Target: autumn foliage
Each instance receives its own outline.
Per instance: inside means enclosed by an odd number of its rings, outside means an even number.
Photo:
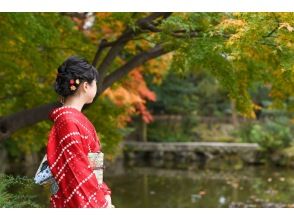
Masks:
[[[126,80],[120,85],[116,88],[110,88],[105,91],[104,95],[109,97],[117,106],[129,106],[125,114],[121,116],[120,121],[122,125],[123,123],[131,120],[131,115],[137,114],[141,114],[143,120],[147,123],[151,122],[154,119],[146,107],[146,101],[156,101],[156,94],[148,88],[139,67],[131,72],[127,80]]]

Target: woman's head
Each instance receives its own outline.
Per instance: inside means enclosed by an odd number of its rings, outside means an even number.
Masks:
[[[98,77],[98,72],[94,66],[90,64],[83,58],[75,56],[71,56],[64,61],[58,68],[58,72],[54,86],[56,93],[65,98],[72,97],[78,97],[82,99],[86,103],[91,103],[96,94],[97,90],[96,84]]]

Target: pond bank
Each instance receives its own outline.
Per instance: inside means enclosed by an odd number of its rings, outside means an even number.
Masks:
[[[163,162],[161,163],[175,161],[173,162],[192,163],[197,163],[209,165],[210,164],[224,163],[225,161],[229,161],[250,164],[258,164],[262,163],[262,154],[261,149],[258,144],[252,143],[236,143],[214,142],[182,142],[168,143],[146,142],[127,141],[122,143],[123,147],[124,155],[128,161],[133,161],[131,160],[139,161],[137,160],[151,161],[155,160],[158,163]]]

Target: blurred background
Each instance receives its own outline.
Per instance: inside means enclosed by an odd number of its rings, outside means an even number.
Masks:
[[[59,102],[53,87],[58,67],[68,56],[77,55],[85,57],[96,66],[100,74],[97,97],[83,112],[94,125],[102,143],[106,165],[104,180],[112,190],[112,202],[118,207],[294,207],[294,175],[292,171],[294,166],[293,118],[294,95],[294,13],[99,13],[0,13],[0,199],[0,207],[49,207],[50,187],[33,184],[33,178],[46,151],[48,136],[52,123],[48,118],[48,111]]]

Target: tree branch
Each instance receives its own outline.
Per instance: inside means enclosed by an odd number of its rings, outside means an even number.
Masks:
[[[19,112],[11,114],[12,115],[4,116],[0,117],[0,141],[1,141],[9,137],[16,131],[22,128],[33,125],[45,119],[48,119],[48,114],[50,110],[56,107],[60,107],[62,103],[55,102],[39,106],[31,109],[23,110]]]
[[[16,131],[20,129],[37,123],[44,120],[48,119],[48,115],[50,111],[54,108],[62,106],[61,102],[54,102],[35,107],[31,109],[24,110],[7,116],[0,117],[0,141],[1,141],[9,137]],[[169,52],[165,50],[159,45],[149,51],[141,53],[133,58],[126,64],[115,71],[105,79],[105,84],[103,83],[103,88],[97,91],[97,93],[92,103],[94,103],[99,96],[106,88],[114,83],[115,79],[119,79],[128,73],[129,71],[148,60]],[[105,74],[107,68],[122,49],[127,42],[132,39],[133,35],[140,33],[142,29],[137,30],[135,31],[129,28],[122,35],[118,40],[113,42],[109,42],[101,41],[98,47],[92,62],[93,64],[97,64],[101,55],[101,50],[107,47],[111,47],[111,48],[98,69],[100,68],[100,74]],[[145,18],[138,20],[139,24],[146,22],[150,22],[160,17],[164,19],[171,15],[171,13],[159,12],[161,13],[153,13]],[[85,104],[83,109],[86,109],[90,104]],[[79,16],[79,14],[75,14],[72,16]],[[101,79],[99,83],[103,82]],[[83,19],[84,15],[81,15]]]
[[[263,36],[263,38],[267,38],[272,36],[278,29],[279,27],[279,23],[274,29],[270,31],[267,35]]]
[[[103,50],[105,48],[110,45],[107,41],[106,39],[102,39],[100,42],[100,43],[96,52],[93,60],[92,63],[93,66],[96,66]]]
[[[100,74],[99,79],[97,87],[98,89],[98,93],[101,93],[102,87],[102,86],[106,72],[107,69],[120,52],[128,42],[141,32],[141,30],[134,30],[129,27],[123,32],[123,33],[116,41],[112,42],[111,48],[101,63],[98,68],[99,76]],[[146,28],[146,24],[149,23],[158,18],[163,17],[164,19],[171,15],[171,13],[167,12],[155,12],[144,18],[138,20],[136,23],[141,29],[145,29]],[[95,98],[92,103],[94,103],[96,99],[96,96]]]
[[[142,30],[134,30],[129,27],[128,27],[118,39],[114,42],[112,47],[102,62],[98,69],[99,73],[103,75],[106,71],[106,70],[118,54],[123,48],[127,42],[131,40],[134,36],[142,32],[140,31]],[[168,12],[155,12],[144,18],[140,19],[136,22],[136,26],[137,24],[139,28],[143,29],[148,29],[150,22],[151,22],[156,19],[163,16],[165,18],[166,18],[172,14]]]
[[[266,36],[262,36],[265,38],[271,37],[279,28],[280,24],[280,22],[278,18],[274,12],[273,15],[275,17],[276,25],[273,29],[273,30],[269,32]]]
[[[160,56],[169,52],[171,52],[171,50],[164,49],[162,45],[156,45],[156,46],[149,50],[150,51],[145,51],[135,56],[129,61],[124,65],[116,70],[106,77],[103,83],[102,91],[101,91],[99,95],[105,90],[113,84],[114,82],[119,80],[128,73],[135,68],[141,65],[145,62],[149,60]]]

